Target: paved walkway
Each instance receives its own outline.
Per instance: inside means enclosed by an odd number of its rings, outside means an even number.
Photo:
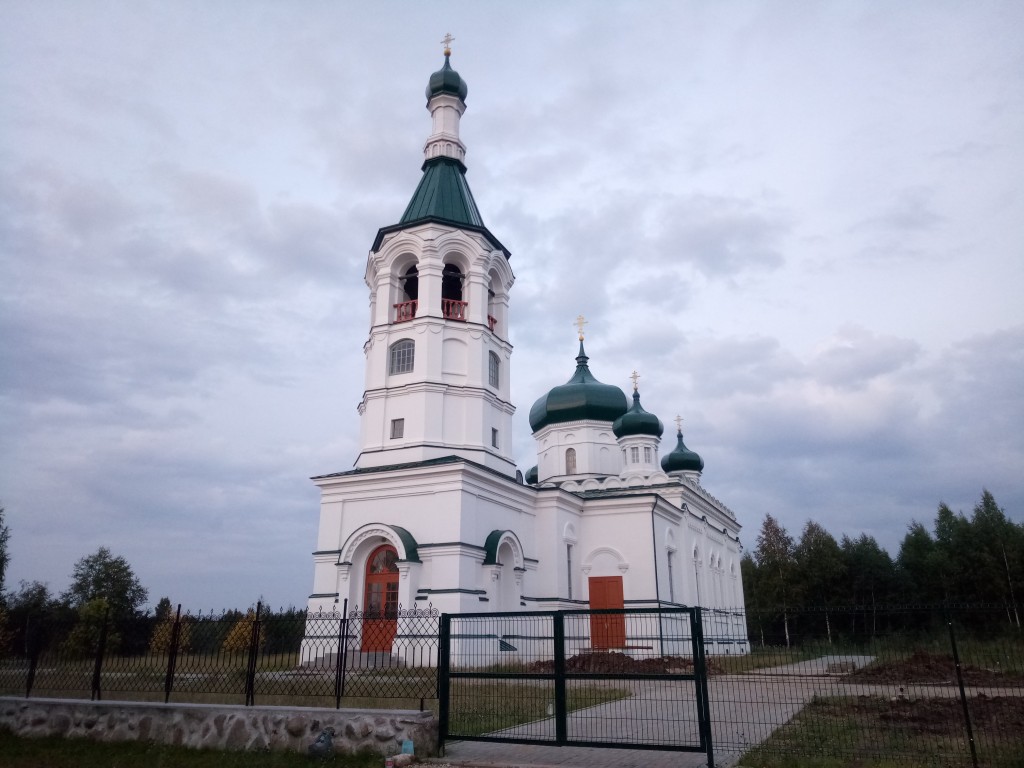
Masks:
[[[744,752],[767,739],[775,730],[786,723],[815,696],[907,696],[914,698],[958,696],[957,686],[914,685],[901,690],[898,685],[858,684],[846,682],[844,675],[827,671],[864,666],[872,660],[870,656],[834,656],[742,674],[709,677],[709,694],[716,768],[732,768]],[[614,738],[652,743],[696,741],[697,716],[691,687],[665,682],[660,691],[646,680],[635,696],[571,713],[567,725],[570,737],[581,740],[606,738],[614,730]],[[489,768],[513,768],[518,766],[576,768],[694,768],[708,765],[703,753],[588,747],[563,747],[463,741],[448,744],[445,757],[426,761],[438,765]],[[554,720],[550,718],[507,730],[520,737],[553,738]],[[968,695],[1024,695],[1024,688],[968,688]]]

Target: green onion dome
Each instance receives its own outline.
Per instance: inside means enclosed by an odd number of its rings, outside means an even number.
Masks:
[[[662,469],[667,473],[683,471],[702,471],[704,467],[704,461],[697,453],[690,450],[685,446],[681,429],[677,435],[677,444],[673,451],[666,455],[661,460]]]
[[[566,384],[555,387],[535,402],[531,409],[529,419],[533,433],[551,424],[583,420],[613,422],[627,412],[627,403],[624,393],[618,387],[601,383],[593,376],[587,364],[588,360],[581,339],[575,374]]]
[[[428,101],[435,96],[445,93],[459,97],[464,103],[468,92],[468,86],[458,73],[450,67],[450,53],[446,51],[444,64],[442,68],[431,75],[426,88],[426,97]]]
[[[634,435],[649,435],[660,438],[664,430],[663,424],[658,417],[644,410],[641,405],[638,391],[634,390],[632,407],[615,421],[613,425],[613,434],[618,438]]]
[[[538,471],[538,467],[539,466],[535,465],[528,470],[526,474],[524,479],[525,483],[533,485],[537,483],[539,474]]]

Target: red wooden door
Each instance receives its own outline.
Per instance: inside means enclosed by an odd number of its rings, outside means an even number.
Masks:
[[[365,584],[364,614],[361,650],[365,652],[383,651],[390,652],[397,629],[398,595],[399,572],[397,566],[398,555],[394,547],[385,544],[373,551],[367,561]]]
[[[594,650],[607,650],[611,648],[621,648],[625,646],[625,617],[621,614],[592,614],[590,618],[591,632],[591,645]],[[590,609],[624,609],[623,579],[620,575],[610,577],[589,577]]]

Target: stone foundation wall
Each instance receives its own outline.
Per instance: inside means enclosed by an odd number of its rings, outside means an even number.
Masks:
[[[152,703],[0,697],[0,725],[22,736],[61,736],[87,738],[102,741],[145,741],[190,747],[238,750],[287,750],[304,752],[324,728],[331,727],[335,730],[334,745],[338,752],[370,751],[384,755],[399,753],[404,740],[412,740],[417,756],[436,755],[439,723],[433,713],[408,710],[333,709]]]

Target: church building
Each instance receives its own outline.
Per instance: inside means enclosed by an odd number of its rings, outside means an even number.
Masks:
[[[514,314],[510,252],[485,225],[466,180],[466,148],[460,138],[460,121],[466,109],[467,84],[451,66],[447,48],[442,68],[430,76],[425,95],[432,126],[424,147],[423,174],[399,222],[379,229],[366,259],[365,281],[369,289],[369,330],[365,345],[365,390],[360,404],[360,450],[353,469],[312,478],[322,494],[310,611],[335,612],[346,606],[376,620],[361,640],[362,651],[391,652],[403,611],[428,607],[450,613],[700,605],[708,609],[704,633],[710,653],[747,653],[740,568],[739,525],[733,512],[700,485],[704,461],[684,444],[681,429],[670,452],[660,456],[663,422],[643,408],[634,373],[631,403],[623,391],[594,377],[585,349],[582,317],[577,341],[567,338],[565,381],[539,396],[528,413],[538,461],[524,476],[511,456],[512,432],[520,427],[510,395],[513,349],[508,337]],[[593,647],[617,648],[624,642],[615,632],[592,640]],[[603,367],[630,363],[601,360]]]

